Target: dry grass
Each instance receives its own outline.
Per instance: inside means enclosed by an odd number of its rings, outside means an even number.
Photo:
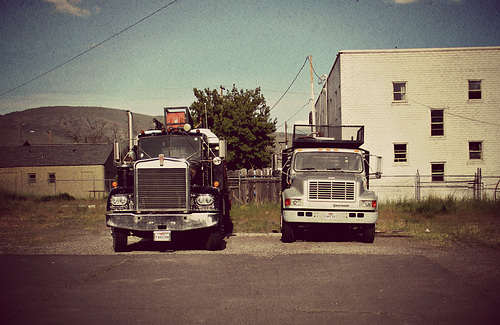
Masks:
[[[70,236],[69,231],[73,234],[79,232],[88,230],[94,231],[105,227],[105,199],[95,200],[76,200],[66,195],[62,195],[54,197],[44,197],[40,198],[30,197],[22,197],[3,194],[0,194],[0,234],[3,244],[20,244],[33,245],[40,244],[44,242],[59,242]]]
[[[500,202],[496,202],[487,200],[477,201],[466,199],[459,200],[449,197],[444,199],[434,198],[429,198],[419,202],[415,201],[405,201],[389,202],[380,205],[379,218],[377,229],[381,235],[394,235],[411,236],[435,246],[452,246],[458,243],[490,247],[500,249]]]
[[[474,246],[482,246],[500,249],[500,202],[484,200],[480,202],[470,200],[442,199],[430,198],[420,202],[412,201],[387,202],[380,205],[377,236],[406,236],[415,238],[440,247],[452,246],[458,243]],[[63,241],[70,236],[91,232],[97,232],[105,229],[105,199],[76,200],[66,195],[40,198],[30,197],[18,197],[0,193],[0,237],[4,245],[20,244],[29,245],[38,245],[43,243]],[[265,204],[250,204],[232,207],[231,216],[234,226],[233,232],[261,233],[280,232],[280,207],[278,203],[267,203]]]
[[[279,203],[265,203],[263,204],[247,204],[239,206],[233,206],[231,212],[231,216],[234,226],[233,232],[254,233],[267,233],[280,231],[280,225],[281,211]]]

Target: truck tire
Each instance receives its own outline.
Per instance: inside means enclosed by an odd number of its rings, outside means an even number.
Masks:
[[[362,234],[363,238],[362,239],[364,243],[372,243],[374,242],[375,234],[375,225],[370,225],[363,228],[362,229]]]
[[[126,231],[122,230],[121,229],[113,228],[113,248],[115,252],[123,252],[127,251],[127,240],[128,234]]]
[[[222,247],[222,240],[223,236],[222,231],[222,227],[218,226],[215,231],[213,231],[209,233],[207,241],[205,247],[208,250],[220,250]]]
[[[289,243],[294,242],[295,240],[294,230],[292,226],[288,223],[286,221],[282,220],[282,226],[281,230],[282,234],[282,242]]]

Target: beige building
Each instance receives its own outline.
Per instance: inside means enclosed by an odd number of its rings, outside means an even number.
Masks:
[[[113,163],[113,144],[72,144],[70,145],[55,145],[33,146],[27,145],[19,147],[0,147],[0,190],[23,195],[56,195],[62,193],[66,193],[78,198],[89,197],[102,197],[106,195],[116,174],[116,169]]]
[[[326,82],[316,103],[317,123],[329,125],[365,125],[365,143],[363,147],[372,153],[383,157],[383,178],[371,180],[371,186],[383,199],[423,197],[430,195],[444,196],[448,195],[469,196],[476,194],[492,196],[496,185],[500,179],[500,46],[488,47],[412,49],[358,50],[339,52]],[[482,177],[479,188],[474,189],[474,176],[480,169]]]

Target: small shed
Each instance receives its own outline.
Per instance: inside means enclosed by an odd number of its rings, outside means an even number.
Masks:
[[[56,145],[32,145],[26,143],[22,146],[0,147],[0,190],[6,192],[27,195],[56,195],[62,193],[67,193],[75,197],[102,197],[106,195],[116,174],[116,168],[113,162],[113,144],[78,144]]]

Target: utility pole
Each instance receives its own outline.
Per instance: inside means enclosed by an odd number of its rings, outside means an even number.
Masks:
[[[316,123],[316,112],[314,98],[314,87],[313,72],[312,55],[309,56],[310,68],[310,73],[311,93],[311,106],[312,120],[312,124],[315,125]],[[316,127],[314,127],[312,131],[315,132],[316,132]]]

